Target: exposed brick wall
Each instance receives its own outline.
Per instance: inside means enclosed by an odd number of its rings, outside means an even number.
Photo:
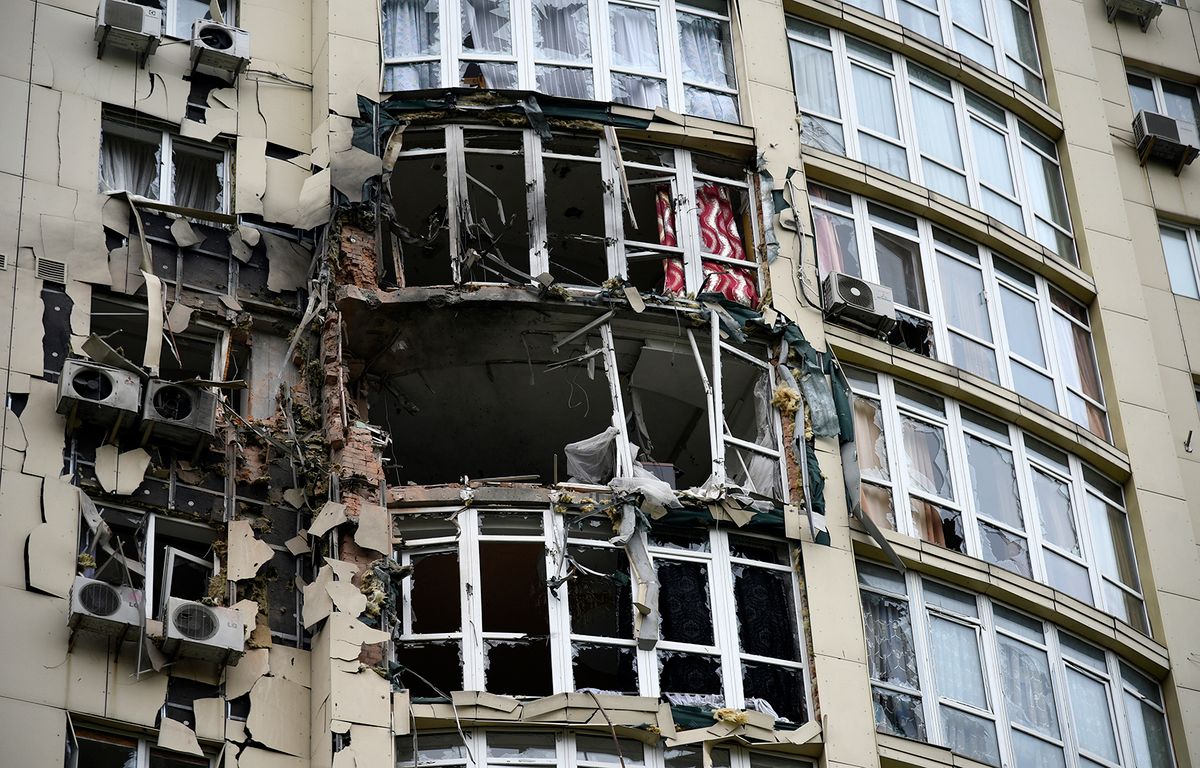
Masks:
[[[349,224],[343,223],[340,230],[339,267],[338,277],[340,282],[354,285],[360,288],[371,290],[379,290],[377,275],[378,255],[374,233],[368,233],[359,228]]]
[[[340,468],[340,474],[345,479],[362,481],[377,488],[383,483],[384,478],[381,452],[376,449],[372,442],[371,432],[366,428],[352,424],[346,432],[344,444],[341,449],[334,451],[333,460]]]

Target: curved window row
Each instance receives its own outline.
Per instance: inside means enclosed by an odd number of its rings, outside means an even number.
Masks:
[[[660,530],[648,534],[648,552],[659,583],[658,612],[661,618],[656,648],[642,649],[634,634],[635,601],[640,601],[627,549],[607,542],[614,532],[605,513],[570,519],[549,510],[466,509],[400,517],[399,528],[405,540],[401,561],[414,570],[404,585],[402,623],[397,632],[397,660],[420,677],[405,675],[405,682],[421,695],[458,690],[480,690],[509,695],[544,695],[587,688],[632,695],[664,696],[673,703],[758,710],[795,723],[808,719],[807,676],[800,625],[799,589],[790,546],[781,540],[714,529]]]
[[[554,96],[615,102],[650,109],[659,107],[727,122],[737,122],[739,113],[728,5],[724,0],[595,0],[567,3],[550,0],[382,0],[383,91],[395,91],[462,86],[501,89],[534,90]]]
[[[1043,583],[1108,612],[1142,632],[1148,632],[1137,569],[1121,488],[1077,459],[1008,424],[895,379],[856,368],[844,368],[852,389],[863,510],[880,526],[956,550]]]
[[[984,212],[1030,236],[1072,264],[1078,264],[1055,142],[1002,108],[945,77],[871,43],[795,18],[787,19],[795,90],[802,117],[802,141],[806,144],[855,159],[899,177],[915,181],[939,193]]]
[[[906,576],[862,561],[858,566],[876,723],[882,732],[947,746],[955,752],[993,766],[1016,765],[1022,768],[1108,767],[1171,768],[1173,759],[1160,688],[1155,682],[1109,653],[1055,627],[985,598],[910,573]]]
[[[393,203],[399,227],[405,285],[442,285],[457,282],[530,281],[529,275],[548,273],[562,284],[598,288],[612,276],[626,278],[641,290],[672,296],[716,290],[750,307],[759,304],[761,285],[753,238],[758,217],[746,167],[730,160],[672,148],[627,142],[619,145],[594,134],[557,134],[545,140],[530,131],[464,126],[427,129],[408,128],[393,174]]]
[[[460,733],[452,732],[421,733],[396,739],[396,766],[495,766],[512,765],[575,768],[608,768],[613,765],[641,768],[747,768],[811,768],[810,762],[790,757],[725,746],[713,746],[708,763],[702,747],[673,747],[660,749],[632,739],[616,738],[608,732],[525,730],[475,729]]]
[[[1029,5],[1021,0],[891,0],[845,0],[849,4],[897,22],[904,27],[958,52],[979,64],[1010,79],[1044,102],[1045,92]]]
[[[1101,439],[1109,440],[1108,419],[1086,308],[1044,280],[983,248],[923,220],[859,197],[810,183],[809,190],[820,277],[839,271],[888,286],[902,313],[931,323],[933,332],[931,355],[1018,393],[1080,424]]]

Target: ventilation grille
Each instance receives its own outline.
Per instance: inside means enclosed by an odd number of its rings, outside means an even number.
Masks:
[[[144,11],[143,7],[133,3],[123,2],[115,2],[108,0],[105,5],[104,22],[112,27],[139,32],[143,31],[143,23]]]
[[[67,279],[67,267],[65,262],[58,261],[46,258],[38,258],[36,266],[36,276],[41,279],[52,282],[65,284]]]
[[[219,622],[215,612],[204,606],[192,602],[178,607],[172,617],[172,621],[177,632],[184,637],[197,641],[207,641],[215,635],[219,627]]]
[[[8,258],[7,254],[0,253],[0,270],[5,270],[8,266]]]
[[[91,614],[102,617],[113,616],[121,605],[121,598],[116,589],[106,584],[93,582],[83,586],[79,593],[79,604]]]

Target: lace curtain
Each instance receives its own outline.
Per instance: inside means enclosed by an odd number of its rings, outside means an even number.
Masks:
[[[100,177],[101,188],[105,191],[124,191],[156,200],[160,195],[159,172],[160,153],[157,145],[105,131],[102,141]]]
[[[221,161],[216,158],[184,151],[175,151],[174,156],[174,203],[178,206],[208,211],[219,211],[222,206],[222,196]]]

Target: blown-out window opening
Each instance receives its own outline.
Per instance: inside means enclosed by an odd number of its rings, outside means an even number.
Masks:
[[[862,509],[879,525],[970,555],[1055,588],[1102,609],[1143,632],[1148,631],[1128,522],[1119,486],[1072,457],[1003,422],[886,376],[847,366],[846,370],[854,395],[855,430],[862,483]]]
[[[1116,657],[1053,626],[987,599],[923,578],[911,571],[907,576],[861,561],[858,566],[878,730],[947,746],[955,752],[988,765],[1173,766],[1173,759],[1158,685]]]
[[[1058,156],[1054,142],[1002,108],[949,79],[897,54],[837,31],[796,18],[787,19],[795,90],[801,115],[803,143],[836,154],[847,156],[899,177],[920,183],[932,190],[988,214],[1045,246],[1072,265],[1078,263]]]
[[[809,718],[807,671],[800,628],[800,595],[793,550],[786,542],[769,537],[714,529],[679,530],[650,535],[649,552],[659,585],[661,624],[648,632],[659,639],[653,648],[634,638],[636,583],[625,549],[608,543],[614,531],[603,513],[570,518],[546,508],[482,508],[406,513],[399,521],[406,543],[399,557],[414,569],[403,590],[402,626],[397,630],[397,660],[409,670],[404,682],[423,696],[458,690],[481,690],[510,695],[543,695],[586,688],[631,695],[666,696],[679,704],[755,709],[798,724]]]
[[[688,151],[625,141],[618,146],[598,135],[556,135],[546,140],[529,131],[452,126],[434,129],[409,129],[393,173],[392,194],[399,240],[397,279],[407,286],[448,284],[454,282],[526,282],[546,272],[561,285],[597,290],[613,277],[628,280],[641,291],[672,297],[715,291],[746,306],[758,307],[764,288],[755,241],[759,226],[755,191],[745,168],[737,163]]]
[[[899,312],[931,323],[932,356],[1014,391],[1077,423],[1105,441],[1111,438],[1087,309],[1044,280],[986,249],[922,220],[862,198],[815,184],[809,185],[819,275],[822,279],[834,272],[846,273],[890,287]]]
[[[102,124],[99,189],[102,193],[123,191],[171,205],[203,211],[223,213],[229,211],[231,183],[228,150],[222,146],[198,142],[183,138],[170,131],[106,116]]]
[[[739,119],[738,91],[728,6],[722,2],[677,3],[672,0],[577,0],[382,0],[383,91],[398,91],[461,86],[498,89],[534,90],[553,96],[613,102],[649,109],[664,107],[683,113],[734,123]]]

